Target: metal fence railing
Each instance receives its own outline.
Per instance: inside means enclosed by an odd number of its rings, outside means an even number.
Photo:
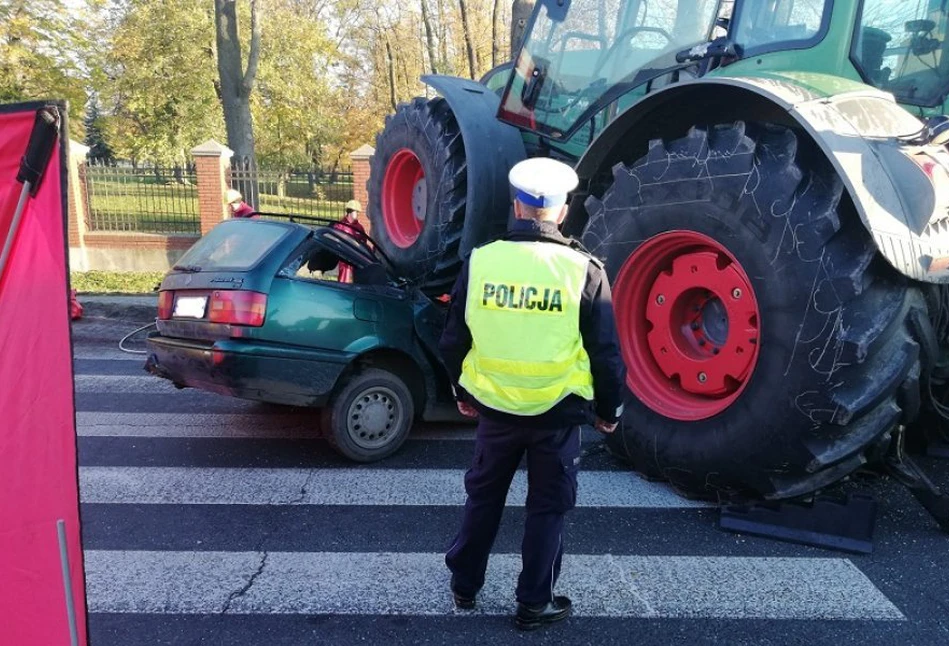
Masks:
[[[128,232],[170,234],[200,234],[200,223],[196,174],[193,166],[169,168],[136,168],[124,165],[100,165],[89,163],[81,167],[81,181],[85,184],[88,216],[87,226],[90,231],[105,232]]]
[[[92,232],[119,232],[200,235],[201,227],[196,171],[194,165],[169,168],[132,166],[126,163],[107,165],[89,162],[80,166],[80,182],[84,186],[88,230]],[[229,169],[226,179],[228,185],[240,191],[246,201],[262,212],[291,213],[337,219],[342,215],[345,203],[354,197],[353,172],[348,168],[281,171],[237,168]]]
[[[351,169],[316,169],[296,170],[287,172],[256,169],[245,169],[232,167],[229,174],[229,185],[242,193],[247,203],[256,204],[258,211],[276,213],[292,213],[301,215],[337,218],[343,214],[345,203],[354,197],[353,175]]]

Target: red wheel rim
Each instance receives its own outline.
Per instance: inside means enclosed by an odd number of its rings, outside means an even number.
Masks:
[[[424,170],[417,155],[409,149],[403,148],[396,152],[390,160],[385,172],[382,190],[382,198],[383,220],[389,237],[395,245],[401,248],[407,248],[414,244],[422,230],[426,214],[427,200],[427,190]]]
[[[624,263],[615,280],[614,295],[617,329],[628,375],[627,383],[632,392],[650,409],[671,419],[693,421],[709,418],[727,409],[739,396],[751,378],[759,353],[760,319],[757,301],[749,279],[740,264],[720,243],[705,235],[690,231],[672,231],[654,236],[641,245]]]

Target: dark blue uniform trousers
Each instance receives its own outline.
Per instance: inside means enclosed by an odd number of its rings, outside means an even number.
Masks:
[[[446,557],[446,563],[453,575],[454,590],[472,597],[484,584],[489,554],[496,536],[511,481],[525,451],[527,456],[529,490],[526,502],[526,518],[522,546],[522,568],[516,591],[516,601],[534,606],[553,600],[553,588],[559,576],[563,551],[562,533],[565,513],[575,506],[581,441],[579,426],[550,429],[530,429],[491,420],[481,416],[478,426],[474,460],[465,477],[467,498],[462,526]]]

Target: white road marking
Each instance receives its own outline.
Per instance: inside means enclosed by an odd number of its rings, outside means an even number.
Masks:
[[[127,467],[80,467],[80,494],[84,503],[131,504],[211,504],[400,506],[462,506],[466,499],[463,469],[382,469],[374,467],[345,469],[251,468]],[[644,481],[630,472],[602,471],[580,471],[577,505],[582,507],[643,508],[697,508],[708,505],[680,497],[666,485]],[[526,471],[519,471],[515,476],[508,498],[509,506],[524,506],[527,490]]]
[[[95,375],[79,374],[74,377],[76,393],[105,393],[128,394],[159,394],[180,392],[170,381],[151,375]]]
[[[135,437],[300,439],[316,438],[319,428],[319,410],[314,409],[296,412],[210,414],[77,412],[77,430],[79,436],[96,437]],[[446,424],[418,424],[411,432],[410,439],[437,440],[474,440],[473,426]]]
[[[448,590],[449,576],[441,553],[345,553],[104,551],[88,550],[85,561],[89,607],[92,613],[149,613],[204,614],[227,612],[232,614],[469,615],[454,609]],[[777,558],[585,555],[567,553],[557,591],[572,597],[576,616],[677,618],[835,620],[905,620],[904,616],[848,558]],[[478,597],[478,609],[469,614],[501,615],[513,612],[513,592],[521,563],[519,554],[492,555],[486,585]]]

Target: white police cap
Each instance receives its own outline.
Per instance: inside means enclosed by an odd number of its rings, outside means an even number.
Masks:
[[[548,158],[531,158],[518,163],[509,171],[509,181],[516,191],[516,199],[529,206],[540,207],[552,207],[564,205],[569,192],[576,188],[579,182],[576,172],[567,164]]]

